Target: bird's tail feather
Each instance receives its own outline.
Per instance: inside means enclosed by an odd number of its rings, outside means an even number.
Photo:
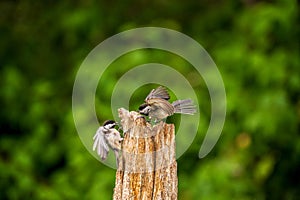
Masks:
[[[172,104],[175,109],[175,113],[187,114],[192,115],[195,113],[196,113],[196,106],[194,105],[192,100],[190,99],[186,99],[182,100],[177,100],[172,103]]]

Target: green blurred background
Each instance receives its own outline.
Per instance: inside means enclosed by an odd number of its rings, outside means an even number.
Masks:
[[[300,199],[300,140],[299,133],[300,101],[299,30],[298,3],[294,0],[261,1],[251,0],[195,1],[189,0],[180,2],[160,0],[148,1],[129,1],[116,2],[85,0],[77,1],[65,0],[56,2],[28,0],[22,1],[1,0],[0,5],[0,109],[0,199],[43,199],[47,200],[66,199],[111,199],[114,185],[115,171],[98,162],[85,148],[78,137],[73,121],[71,103],[73,82],[77,71],[83,60],[94,47],[107,38],[121,31],[144,26],[156,26],[174,29],[188,35],[198,41],[210,54],[219,68],[225,83],[227,95],[227,117],[221,137],[212,152],[206,158],[199,160],[197,155],[210,119],[210,100],[205,84],[201,81],[191,81],[199,78],[189,65],[176,56],[160,51],[140,51],[119,59],[123,72],[141,63],[158,62],[174,66],[190,79],[194,89],[198,91],[201,112],[201,123],[198,135],[190,148],[178,161],[179,199],[185,200],[204,199]],[[110,93],[113,86],[122,74],[116,67],[108,70],[106,79],[107,87],[101,89],[98,100],[104,110],[98,114],[99,122],[112,117],[110,107]],[[133,101],[132,105],[138,105],[139,101]]]

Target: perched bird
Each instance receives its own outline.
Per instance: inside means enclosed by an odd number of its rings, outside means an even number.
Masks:
[[[150,119],[154,119],[155,122],[160,121],[176,113],[194,115],[192,114],[196,113],[196,108],[191,99],[178,100],[173,102],[172,104],[168,101],[170,97],[168,93],[164,87],[160,86],[156,89],[153,89],[146,98],[144,103],[139,107],[139,113],[144,115],[149,116]]]
[[[109,152],[109,148],[110,148],[114,151],[116,159],[118,166],[119,153],[121,150],[121,143],[123,139],[120,135],[120,133],[115,129],[116,123],[116,122],[112,120],[108,120],[103,123],[103,125],[99,127],[96,133],[93,138],[94,142],[93,147],[93,151],[97,150],[97,153],[103,161],[107,158]]]

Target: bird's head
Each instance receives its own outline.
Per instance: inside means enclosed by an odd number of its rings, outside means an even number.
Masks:
[[[138,113],[139,112],[141,114],[148,116],[149,113],[151,109],[151,106],[145,103],[143,105],[142,103],[139,107]]]

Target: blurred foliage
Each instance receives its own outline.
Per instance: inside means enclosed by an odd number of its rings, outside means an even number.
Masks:
[[[99,122],[111,117],[110,102],[110,93],[114,84],[123,73],[138,64],[150,62],[159,62],[173,66],[188,77],[198,93],[202,112],[199,134],[190,148],[178,161],[179,191],[179,199],[299,199],[300,142],[299,131],[300,107],[299,25],[298,6],[296,0],[258,1],[254,0],[198,1],[124,1],[119,3],[106,1],[82,0],[74,1],[66,0],[55,3],[51,1],[18,1],[2,0],[0,4],[0,102],[1,106],[0,119],[0,199],[111,199],[113,191],[115,171],[99,163],[83,146],[76,132],[72,116],[71,101],[73,82],[77,71],[84,58],[97,44],[120,31],[143,26],[158,26],[178,30],[194,38],[205,47],[217,64],[224,80],[227,94],[227,118],[221,138],[212,152],[202,160],[198,159],[197,154],[210,118],[210,100],[205,84],[196,80],[200,77],[193,72],[190,66],[176,56],[159,51],[138,51],[116,61],[123,67],[113,68],[107,72],[106,83],[108,88],[101,88],[101,95],[98,95],[105,112],[98,114]],[[141,99],[131,102],[137,106]]]

